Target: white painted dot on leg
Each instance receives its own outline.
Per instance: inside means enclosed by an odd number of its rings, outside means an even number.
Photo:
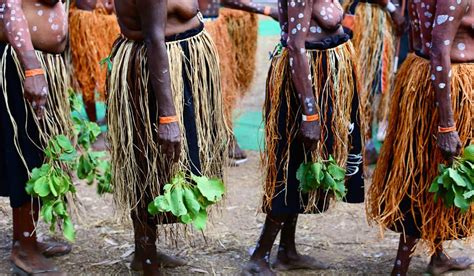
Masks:
[[[145,263],[150,265],[151,264],[151,260],[150,259],[146,259]]]
[[[29,237],[30,235],[30,233],[28,232],[23,232],[23,236],[25,237]]]

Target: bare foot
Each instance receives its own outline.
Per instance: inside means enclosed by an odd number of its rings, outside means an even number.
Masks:
[[[439,275],[445,272],[455,270],[466,270],[470,268],[470,266],[474,264],[474,260],[468,257],[452,258],[449,257],[443,253],[444,254],[436,255],[432,256],[430,263],[427,268],[427,272],[433,275]]]
[[[173,256],[169,256],[163,253],[159,252],[157,252],[157,261],[159,266],[165,268],[175,268],[181,266],[183,266],[187,264],[184,260],[180,259],[177,258]],[[142,262],[142,258],[140,257],[136,254],[135,253],[131,263],[131,269],[135,271],[142,271],[143,269]]]
[[[11,259],[13,266],[13,270],[15,274],[22,275],[40,274],[45,275],[63,275],[51,262],[44,257],[38,247],[34,244],[22,244],[21,242],[15,241],[12,248]]]
[[[254,275],[265,276],[273,276],[277,274],[273,271],[272,271],[268,263],[264,260],[250,260],[245,266],[242,271],[241,275],[244,276],[250,276]]]
[[[245,163],[247,160],[247,156],[245,152],[240,147],[234,137],[229,143],[229,158],[233,159],[233,164],[238,165]]]
[[[297,255],[289,257],[290,256],[281,257],[283,256],[278,256],[276,260],[273,264],[273,266],[276,270],[283,271],[302,269],[315,270],[329,269],[329,266],[321,262],[310,256],[297,254]]]
[[[37,244],[38,248],[43,255],[48,258],[53,257],[57,257],[69,254],[71,252],[72,248],[70,244],[66,243],[51,241],[37,241]]]

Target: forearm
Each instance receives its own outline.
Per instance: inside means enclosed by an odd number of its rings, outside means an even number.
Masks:
[[[251,1],[247,3],[237,0],[222,0],[221,5],[224,7],[245,11],[252,13],[260,14],[265,15],[269,15],[273,12],[277,12],[276,8],[259,4],[258,3],[254,3]]]
[[[28,26],[28,22],[21,7],[21,1],[15,0],[17,1],[1,1],[3,8],[3,20],[1,20],[6,37],[10,45],[13,47],[24,70],[35,69],[40,68],[40,64],[36,56]]]
[[[291,72],[291,78],[301,104],[304,115],[312,115],[317,113],[313,91],[312,86],[312,79],[310,71],[309,63],[305,48],[300,45],[289,44],[288,48],[289,54],[289,60]]]
[[[146,40],[147,54],[149,76],[152,88],[154,94],[158,104],[158,112],[160,117],[172,116],[176,115],[171,88],[171,81],[169,69],[168,55],[167,52],[164,37],[161,39],[156,39]]]
[[[440,47],[436,46],[432,48],[431,57],[431,81],[435,92],[437,107],[438,105],[439,120],[438,124],[442,127],[447,127],[452,126],[455,124],[453,115],[451,97],[451,75],[452,73],[450,57],[450,51],[445,47]]]

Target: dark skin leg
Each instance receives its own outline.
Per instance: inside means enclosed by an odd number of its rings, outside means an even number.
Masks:
[[[13,235],[14,239],[12,248],[11,259],[15,270],[33,274],[36,273],[58,273],[58,271],[54,265],[47,259],[43,256],[43,252],[39,247],[36,239],[37,239],[35,232],[35,224],[37,221],[37,215],[39,208],[37,203],[28,202],[19,208],[13,208]]]
[[[249,261],[242,271],[242,275],[277,275],[270,269],[269,259],[272,247],[277,236],[288,216],[287,215],[277,216],[267,215],[263,229],[260,237],[257,243],[255,250],[252,255]]]
[[[97,122],[97,118],[96,107],[95,102],[93,103],[89,103],[85,105],[86,112],[90,121],[93,122]]]
[[[411,256],[416,245],[419,239],[401,234],[400,237],[399,246],[395,263],[391,275],[394,276],[401,276],[406,275],[408,270],[411,259]]]
[[[326,269],[329,267],[324,264],[309,256],[301,255],[297,252],[295,241],[295,237],[298,214],[288,216],[284,224],[281,231],[281,235],[279,248],[278,252],[277,259],[274,265],[275,269],[282,270],[307,269],[315,270],[316,269]]]

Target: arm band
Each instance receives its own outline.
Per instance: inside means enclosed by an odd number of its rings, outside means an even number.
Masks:
[[[456,125],[449,127],[442,127],[438,126],[438,133],[448,133],[456,131]]]
[[[43,69],[39,68],[38,69],[34,69],[28,70],[25,71],[25,78],[32,77],[39,75],[44,75],[45,73],[45,71]]]
[[[305,122],[319,121],[319,116],[318,114],[310,115],[304,115],[304,113],[302,116],[302,120]]]
[[[176,116],[170,116],[166,117],[159,117],[159,124],[169,124],[174,122],[178,122],[178,117]]]

